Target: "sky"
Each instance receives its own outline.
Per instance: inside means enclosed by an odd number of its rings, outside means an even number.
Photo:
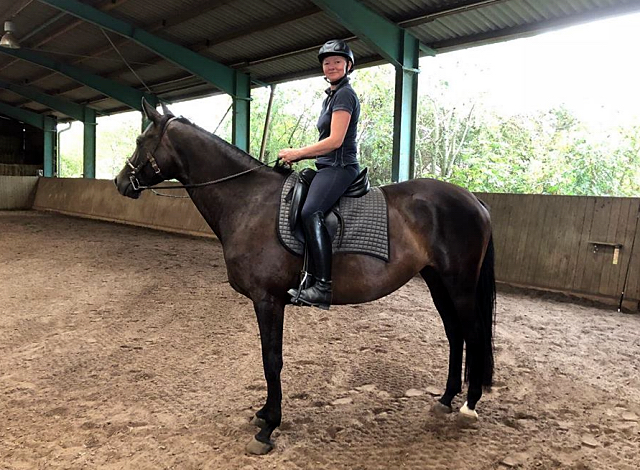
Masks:
[[[450,69],[458,65],[466,72],[457,76],[463,83],[451,84],[470,93],[483,93],[486,103],[505,114],[531,113],[563,104],[583,120],[593,124],[606,125],[640,117],[640,94],[638,90],[640,75],[639,47],[640,43],[640,13],[579,25],[531,37],[443,54],[421,60],[422,74],[428,75],[431,68]]]
[[[563,105],[586,123],[600,129],[635,122],[640,123],[640,93],[637,88],[640,81],[640,13],[583,24],[525,38],[422,58],[419,90],[428,89],[430,80],[445,76],[450,83],[450,91],[458,98],[482,95],[484,105],[503,115],[535,113]],[[177,103],[169,106],[174,113],[183,115],[207,130],[214,131],[231,102],[228,96],[216,96],[199,100]],[[119,126],[124,121],[137,123],[141,117],[136,111],[98,119],[98,132]],[[277,85],[279,92],[286,92],[287,86],[322,88],[326,86],[319,73],[318,77],[288,84]],[[71,140],[81,139],[82,123],[74,123],[73,129],[61,136],[62,152]],[[254,96],[266,95],[267,90],[253,90]]]

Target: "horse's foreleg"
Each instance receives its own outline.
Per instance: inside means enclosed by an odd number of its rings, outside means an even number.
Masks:
[[[254,454],[265,454],[274,448],[271,439],[271,433],[281,424],[281,402],[282,396],[280,375],[283,363],[282,356],[284,306],[282,302],[273,299],[254,302],[254,305],[260,332],[264,372],[267,384],[267,399],[265,405],[257,412],[253,422],[261,428],[254,438],[247,446],[247,452]]]

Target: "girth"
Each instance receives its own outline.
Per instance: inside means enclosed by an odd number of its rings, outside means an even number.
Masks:
[[[298,177],[290,193],[291,208],[289,214],[289,226],[294,234],[300,241],[304,242],[304,236],[299,228],[300,214],[308,193],[310,185],[318,171],[308,168],[298,172]],[[347,197],[356,198],[361,197],[368,193],[370,189],[370,184],[368,176],[368,169],[364,168],[359,174],[352,184],[346,190],[342,197]],[[332,240],[334,239],[341,221],[340,215],[338,210],[339,200],[329,211],[325,216],[325,225]]]

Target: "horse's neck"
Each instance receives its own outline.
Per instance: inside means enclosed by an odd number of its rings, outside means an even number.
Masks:
[[[244,175],[205,187],[188,190],[192,200],[218,238],[223,242],[229,232],[238,226],[240,218],[260,209],[256,206],[262,202],[261,194],[269,193],[269,186],[277,184],[278,175],[263,168],[259,168]],[[175,141],[174,147],[184,165],[183,172],[179,179],[185,185],[214,181],[262,166],[259,162],[201,130],[192,127]]]

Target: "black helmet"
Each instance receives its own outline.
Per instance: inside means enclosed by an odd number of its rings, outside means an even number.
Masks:
[[[354,56],[352,51],[344,40],[337,39],[328,41],[321,47],[318,53],[318,58],[321,65],[325,58],[329,56],[341,56],[351,62],[351,66],[348,71],[348,73],[352,71],[355,64]]]

